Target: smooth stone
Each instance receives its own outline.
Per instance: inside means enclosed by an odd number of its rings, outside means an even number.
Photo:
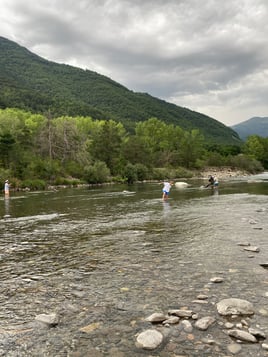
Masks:
[[[190,186],[188,183],[184,182],[176,182],[175,185],[176,188],[181,188],[179,189],[183,188],[186,188]]]
[[[193,313],[191,310],[174,309],[173,310],[169,310],[168,313],[171,315],[173,315],[184,318],[187,317],[191,317]]]
[[[35,319],[36,321],[41,322],[47,325],[51,326],[55,326],[59,323],[59,319],[57,315],[54,313],[50,314],[40,314],[35,317]]]
[[[268,350],[268,344],[264,343],[261,345],[263,349]]]
[[[214,318],[210,316],[206,316],[208,317],[204,317],[196,321],[195,326],[197,328],[200,330],[207,330],[209,326],[215,322],[216,321],[215,318]]]
[[[167,315],[166,317],[163,313],[154,313],[152,314],[146,318],[145,319],[146,321],[151,322],[162,322],[166,320],[167,319]]]
[[[203,300],[193,300],[192,303],[198,304],[202,304],[200,305],[204,304],[204,305],[209,303],[207,302],[209,301]]]
[[[261,263],[260,266],[265,267],[263,268],[268,268],[268,263]]]
[[[225,280],[221,277],[214,277],[210,279],[210,282],[215,283],[220,283],[224,281]]]
[[[259,312],[262,316],[268,316],[268,310],[264,309],[260,309]]]
[[[204,300],[208,299],[208,296],[204,294],[199,294],[197,297],[198,300]]]
[[[253,304],[245,300],[240,299],[236,298],[227,298],[229,299],[224,299],[217,303],[217,310],[220,315],[225,315],[223,316],[232,315],[253,315],[254,311]]]
[[[137,346],[142,348],[145,349],[151,350],[155,349],[161,344],[163,340],[163,336],[159,331],[151,329],[149,329],[139,334],[137,338]]]
[[[232,329],[234,330],[228,330],[228,335],[242,341],[250,342],[254,343],[258,342],[256,338],[251,334],[248,332],[236,329]]]
[[[240,344],[234,343],[230,344],[227,347],[228,351],[232,353],[232,354],[236,354],[240,352],[242,348]]]
[[[260,250],[260,248],[255,246],[250,246],[248,247],[247,247],[242,248],[246,251],[254,252],[258,253]]]
[[[175,324],[179,322],[180,320],[181,319],[177,316],[170,316],[170,317],[163,321],[163,323],[164,325],[169,324]]]
[[[192,324],[187,320],[183,320],[181,323],[182,326],[184,331],[188,333],[191,333],[193,330]]]
[[[262,338],[266,339],[266,335],[265,332],[259,329],[255,328],[250,328],[249,327],[248,332],[258,338]]]

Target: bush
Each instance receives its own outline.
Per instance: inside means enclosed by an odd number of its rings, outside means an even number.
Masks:
[[[71,186],[75,186],[81,183],[81,181],[79,179],[73,178],[58,177],[54,180],[53,184],[56,185],[62,185]]]
[[[133,184],[138,179],[137,170],[136,166],[130,163],[129,163],[125,166],[124,171],[124,177],[125,177],[128,184]]]
[[[150,178],[149,175],[149,171],[147,167],[144,165],[139,163],[135,165],[137,174],[137,177],[138,181],[143,181]]]
[[[242,169],[248,172],[253,173],[260,172],[264,171],[264,169],[260,162],[248,156],[243,154],[240,154],[236,156],[231,156],[227,158],[227,165]]]
[[[175,170],[175,173],[173,177],[180,178],[189,178],[193,177],[193,172],[182,167],[180,167]]]
[[[46,187],[46,182],[40,179],[36,179],[30,180],[29,179],[21,182],[21,188],[27,188],[31,190],[44,190]]]
[[[208,152],[205,162],[205,166],[209,166],[209,167],[213,166],[214,167],[218,167],[225,166],[225,159],[220,153],[216,152]]]
[[[101,161],[97,161],[92,165],[85,168],[85,178],[88,183],[92,184],[99,183],[103,183],[109,181],[110,173],[110,171],[106,164],[107,163],[105,163]]]

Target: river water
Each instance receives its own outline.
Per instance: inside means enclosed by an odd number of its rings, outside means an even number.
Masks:
[[[118,356],[228,356],[227,346],[234,341],[223,331],[224,318],[217,315],[215,304],[222,299],[232,297],[245,299],[253,303],[256,312],[249,324],[260,327],[268,334],[268,270],[261,265],[268,262],[268,174],[222,181],[218,190],[202,189],[203,180],[187,180],[190,185],[187,189],[172,188],[168,202],[161,201],[162,187],[159,183],[149,183],[130,186],[114,185],[92,188],[61,189],[57,191],[12,193],[9,199],[1,198],[0,203],[0,277],[1,281],[0,302],[0,356]],[[178,327],[153,326],[144,319],[151,314],[180,308],[192,309],[201,317],[211,315],[216,317],[217,323],[207,331],[194,331],[183,336]],[[147,351],[136,347],[136,335],[149,328],[160,328],[166,338],[157,350]],[[36,315],[56,313],[59,318],[59,324],[51,329],[35,321]],[[240,356],[268,356],[259,344],[243,344]],[[258,253],[246,251],[239,243],[260,247]],[[209,297],[204,304],[195,302],[199,294],[205,294]],[[223,282],[219,284],[211,283],[210,279],[216,276],[223,277]],[[210,344],[203,342],[205,338],[213,338],[216,343]]]

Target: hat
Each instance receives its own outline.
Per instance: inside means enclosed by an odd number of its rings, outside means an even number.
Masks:
[[[7,180],[4,182],[7,183],[9,181]]]

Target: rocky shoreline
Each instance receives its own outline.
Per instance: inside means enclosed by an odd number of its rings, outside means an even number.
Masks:
[[[244,177],[252,175],[249,172],[235,168],[227,167],[210,167],[200,171],[200,172],[197,176],[197,178],[208,179],[209,175],[216,176],[220,180],[224,180],[239,177]]]

